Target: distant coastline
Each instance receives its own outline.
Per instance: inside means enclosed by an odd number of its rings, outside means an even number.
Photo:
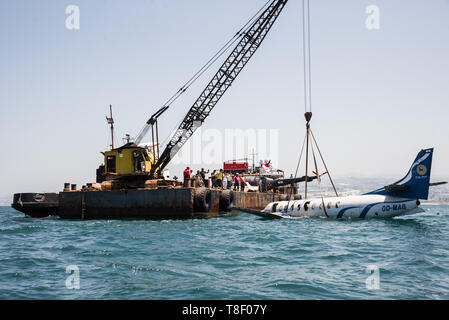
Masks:
[[[449,205],[449,201],[438,201],[431,200],[427,201],[423,201],[422,204],[425,205],[435,205],[433,206],[440,205]]]

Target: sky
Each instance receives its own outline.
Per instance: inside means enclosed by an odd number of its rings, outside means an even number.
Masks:
[[[95,181],[95,169],[104,161],[100,152],[108,150],[110,134],[105,118],[112,103],[118,144],[126,133],[136,136],[149,117],[174,93],[264,4],[266,0],[194,0],[132,0],[0,1],[0,148],[3,154],[0,158],[0,193],[61,191],[65,182],[81,184]],[[335,177],[362,176],[370,177],[387,176],[402,178],[421,148],[435,147],[432,175],[435,179],[449,177],[449,0],[368,0],[311,0],[312,113],[312,127],[330,170]],[[294,172],[305,132],[302,54],[302,8],[300,0],[290,0],[262,45],[206,121],[201,131],[224,133],[226,129],[274,130],[279,135],[275,165],[288,174]],[[162,140],[177,126],[217,69],[217,64],[163,115],[159,123]],[[66,26],[66,7],[75,4],[80,10],[80,30],[69,30]],[[380,29],[366,29],[366,7],[376,5],[380,11]],[[181,175],[183,164],[169,166],[172,175]],[[195,168],[218,168],[219,164],[209,165],[198,163]]]

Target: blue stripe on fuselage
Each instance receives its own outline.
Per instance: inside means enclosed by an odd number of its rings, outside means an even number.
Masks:
[[[400,201],[386,202],[382,202],[371,204],[365,207],[362,212],[359,218],[365,218],[369,210],[376,205],[381,204],[389,204],[400,203],[404,203],[404,205],[407,201],[402,200]]]
[[[359,207],[350,207],[343,209],[338,213],[337,218],[338,219],[342,218],[344,214],[347,210],[358,208]]]

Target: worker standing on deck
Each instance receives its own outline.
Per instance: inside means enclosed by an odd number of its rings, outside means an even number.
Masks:
[[[240,186],[241,192],[244,192],[245,190],[246,182],[246,178],[242,175],[240,178]]]
[[[215,188],[216,186],[216,179],[217,175],[216,174],[216,170],[214,170],[211,175],[211,178],[212,188]]]
[[[191,174],[190,167],[187,167],[184,171],[184,187],[189,187],[190,175]]]
[[[227,189],[230,190],[232,186],[233,182],[232,176],[231,174],[227,174]]]
[[[237,172],[234,177],[234,191],[239,191],[239,176]]]
[[[226,190],[227,188],[227,182],[228,182],[226,174],[223,173],[223,177],[222,184],[223,190]]]
[[[203,180],[204,184],[206,184],[207,179],[206,178],[206,174],[209,174],[210,170],[209,170],[206,172],[203,167],[200,172],[202,180]]]
[[[193,178],[194,182],[195,180],[194,187],[205,187],[204,180],[203,181],[201,173],[198,169],[196,174]]]
[[[217,176],[217,187],[219,188],[223,188],[223,171],[221,168]]]

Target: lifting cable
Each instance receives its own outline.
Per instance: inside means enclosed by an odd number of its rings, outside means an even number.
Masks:
[[[303,24],[302,28],[303,38],[303,56],[304,90],[304,97],[305,113],[312,112],[312,80],[311,57],[311,43],[310,10],[310,4],[309,0],[302,0],[302,6]],[[306,7],[306,1],[307,3],[307,10]]]
[[[295,179],[297,178],[300,164],[301,162],[307,138],[307,134],[304,138],[304,139],[301,150],[299,158],[296,169],[295,174]],[[292,191],[289,195],[287,207],[287,212],[289,207],[291,200],[292,195]]]
[[[307,200],[307,195],[309,163],[309,149],[310,147],[313,159],[313,163],[315,167],[315,172],[312,171],[316,176],[320,192],[323,209],[327,218],[328,214],[325,206],[321,183],[321,176],[323,175],[327,174],[328,175],[334,191],[337,197],[339,196],[320,149],[310,126],[310,122],[312,118],[312,78],[311,55],[311,30],[310,7],[310,0],[302,0],[302,11],[303,21],[302,25],[303,45],[303,58],[304,90],[304,103],[306,123],[306,135],[304,140],[295,174],[296,179],[304,150],[304,146],[306,146],[306,161],[305,165],[306,169],[305,182],[305,200]],[[315,146],[326,171],[326,172],[320,175],[317,159],[314,146]],[[288,211],[291,199],[291,195],[290,193],[286,211]]]
[[[316,158],[314,147],[314,143],[316,147],[326,171],[323,175],[326,174],[328,175],[334,191],[337,197],[339,196],[327,166],[317,142],[310,126],[310,122],[312,117],[312,77],[311,54],[311,29],[310,6],[310,0],[302,0],[303,26],[303,47],[304,69],[304,84],[305,106],[305,112],[307,135],[307,149],[306,153],[308,154],[309,143],[311,147],[315,167],[317,180],[323,203],[323,208],[326,215],[328,217],[324,203],[321,185],[321,177],[319,173]],[[308,157],[307,155],[306,164],[305,198],[307,200],[308,168]]]
[[[268,0],[245,24],[223,47],[206,62],[206,64],[199,69],[180,89],[163,104],[163,107],[169,107],[177,100],[213,65],[219,59],[234,45],[236,41],[248,32],[251,28],[252,24],[258,16],[269,4],[272,0]],[[145,126],[140,132],[138,136],[139,136],[146,130]],[[173,133],[182,121],[172,131]],[[164,144],[169,138],[164,140]]]
[[[306,165],[305,188],[306,188],[305,195],[306,200],[307,198],[308,169],[309,147],[310,136],[309,129],[309,123],[312,115],[311,90],[311,58],[310,54],[311,52],[310,48],[311,44],[310,29],[310,5],[309,0],[302,0],[302,18],[303,52],[304,95],[304,102],[305,114],[310,116],[307,120],[307,129],[296,170],[295,174],[295,178],[299,177],[298,176],[298,172],[299,168],[302,158],[305,145],[306,147]],[[288,200],[286,211],[287,211],[290,204],[292,194],[290,194]],[[306,11],[306,1],[307,3],[307,14]]]
[[[180,97],[183,93],[189,89],[191,85],[197,81],[221,56],[226,53],[229,48],[251,28],[247,26],[250,25],[260,13],[263,9],[264,10],[272,0],[269,0],[258,10],[234,36],[213,56],[209,59],[207,63],[199,70],[179,89],[177,93],[170,98],[163,106],[169,106]]]
[[[322,205],[324,212],[327,218],[329,218],[329,216],[326,209],[326,205],[325,204],[321,186],[321,175],[320,175],[316,159],[315,152],[313,146],[313,142],[311,145],[313,157],[315,168],[315,172],[314,172],[317,178],[317,182],[318,184],[321,197]],[[326,174],[325,172],[323,175]]]
[[[304,139],[300,155],[298,163],[296,168],[295,175],[295,179],[297,176],[298,172],[302,157],[306,141],[307,137],[306,135],[304,138]]]
[[[306,126],[307,131],[306,135],[307,139],[306,146],[306,162],[305,166],[306,171],[305,178],[305,200],[307,200],[308,182],[308,173],[309,169],[308,167],[309,155],[310,133],[310,122],[312,118],[312,87],[311,83],[312,81],[311,58],[311,48],[310,5],[310,0],[302,0],[303,29],[303,57],[304,61],[303,65],[304,69],[303,71],[304,75],[304,95]]]
[[[330,173],[328,169],[325,161],[323,157],[319,147],[317,143],[314,135],[311,129],[310,131],[311,135],[314,142],[316,146],[319,153],[321,159],[325,168],[330,181],[332,185],[334,191],[337,197],[339,197],[339,195],[337,191],[332,178],[331,177]]]

